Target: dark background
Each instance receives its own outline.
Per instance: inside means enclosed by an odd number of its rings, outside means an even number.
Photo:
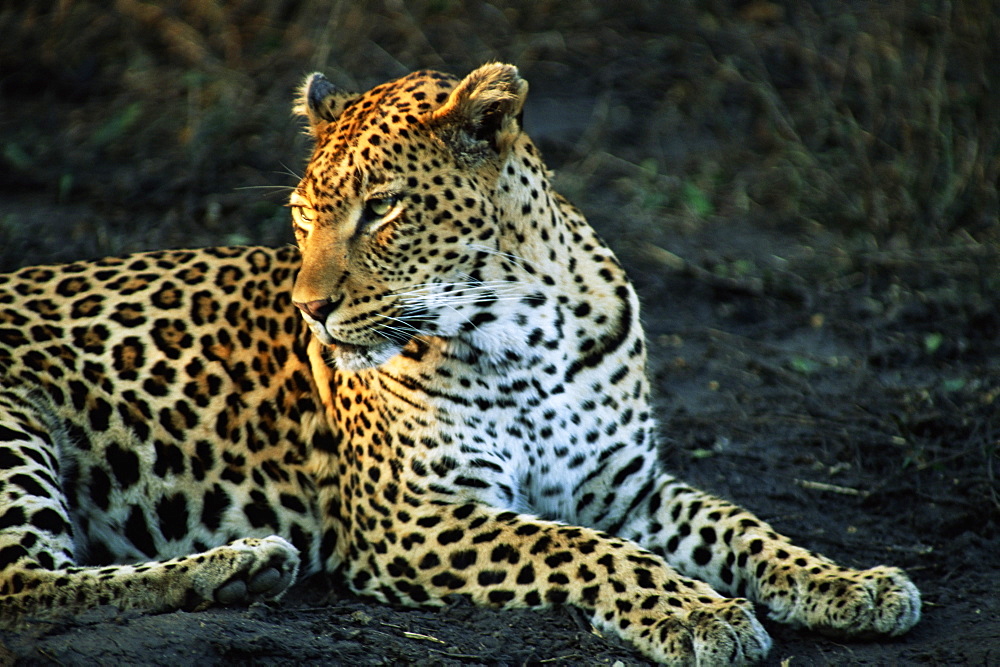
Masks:
[[[838,642],[771,624],[774,664],[879,663],[983,664],[1000,661],[1000,354],[1000,199],[1000,10],[994,0],[600,2],[593,0],[492,3],[448,0],[345,2],[259,0],[166,2],[67,1],[0,3],[0,269],[167,247],[291,241],[285,197],[306,157],[307,142],[289,108],[303,75],[320,69],[337,84],[360,90],[424,66],[461,74],[488,60],[512,61],[532,84],[525,124],[556,172],[556,187],[581,207],[622,258],[642,294],[666,460],[691,481],[744,504],[805,545],[853,566],[905,566],[925,595],[924,621],[908,636],[883,643]],[[642,662],[632,651],[592,636],[587,623],[567,611],[498,613],[459,605],[442,611],[401,611],[344,596],[329,599],[324,582],[296,590],[281,606],[144,617],[103,609],[66,624],[0,638],[0,664],[18,657],[28,662],[280,662],[482,664]]]

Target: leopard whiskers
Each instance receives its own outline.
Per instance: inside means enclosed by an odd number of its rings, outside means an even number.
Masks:
[[[523,299],[527,292],[522,285],[506,281],[481,281],[468,276],[459,276],[467,279],[462,282],[433,282],[413,284],[408,287],[390,292],[386,295],[395,297],[398,305],[402,307],[402,312],[394,316],[380,311],[376,316],[381,326],[373,328],[373,332],[390,343],[404,345],[413,337],[442,335],[434,325],[426,326],[424,320],[435,312],[444,309],[457,315],[463,324],[473,322],[475,310],[468,307],[486,303],[493,304]],[[478,332],[480,327],[473,325]]]
[[[536,272],[531,261],[521,256],[507,252],[498,250],[485,245],[477,244],[466,244],[466,247],[472,250],[489,254],[509,261],[519,268],[529,273],[534,273]]]
[[[374,330],[377,334],[394,344],[405,345],[409,340],[415,336],[428,335],[433,335],[433,333],[422,329],[401,318],[395,317],[381,313],[378,318],[389,323],[385,327]]]
[[[417,284],[403,290],[393,291],[392,295],[400,298],[401,303],[409,307],[421,307],[428,310],[434,307],[447,307],[454,308],[472,304],[481,303],[484,299],[493,302],[509,300],[518,300],[528,294],[522,285],[505,281],[476,281],[471,278],[469,282],[455,282],[449,283],[437,282]]]

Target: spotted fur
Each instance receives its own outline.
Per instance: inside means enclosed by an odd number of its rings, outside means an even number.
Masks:
[[[783,622],[849,636],[902,634],[920,619],[920,594],[899,569],[849,570],[793,544],[752,514],[674,479],[658,462],[637,297],[615,257],[578,212],[552,189],[542,158],[519,124],[527,86],[511,65],[485,65],[462,80],[434,72],[418,72],[358,95],[338,90],[318,74],[307,79],[298,106],[316,143],[312,158],[290,202],[299,249],[227,248],[149,253],[95,262],[23,269],[0,280],[0,621],[11,626],[104,604],[155,611],[280,597],[296,577],[322,571],[341,574],[356,592],[394,603],[436,605],[451,593],[500,607],[570,604],[588,611],[598,628],[625,638],[651,659],[675,664],[749,663],[763,658],[771,644],[747,597]]]

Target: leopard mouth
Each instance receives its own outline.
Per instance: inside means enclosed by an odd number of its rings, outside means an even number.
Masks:
[[[379,366],[398,354],[403,348],[404,344],[388,341],[370,344],[353,343],[336,338],[320,325],[310,327],[321,343],[325,346],[327,351],[326,358],[331,365],[341,370],[350,371],[356,371]]]
[[[398,354],[402,349],[401,345],[394,343],[388,342],[371,345],[360,345],[335,340],[330,345],[330,358],[339,370],[354,371],[380,366]]]
[[[346,341],[333,335],[323,323],[306,318],[309,328],[316,337],[327,349],[327,359],[331,364],[339,369],[352,371],[379,366],[398,354],[409,343],[409,339],[396,341],[388,340],[371,343],[358,343]]]

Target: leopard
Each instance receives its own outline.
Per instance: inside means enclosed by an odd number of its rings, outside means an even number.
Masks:
[[[278,248],[247,246],[155,251],[61,265],[28,267],[0,277],[0,622],[6,629],[53,621],[103,605],[149,613],[279,601],[292,584],[315,575],[386,604],[435,608],[461,599],[496,608],[574,606],[603,634],[622,639],[651,661],[679,665],[743,664],[763,661],[772,645],[756,607],[778,622],[839,637],[884,638],[905,634],[921,617],[920,593],[902,569],[886,566],[852,570],[795,543],[743,508],[699,490],[667,472],[659,449],[638,297],[619,260],[577,209],[553,189],[551,173],[522,125],[528,85],[513,65],[489,62],[463,77],[421,70],[356,94],[317,74],[308,75],[293,105],[311,141],[311,157],[288,202],[296,244]]]

